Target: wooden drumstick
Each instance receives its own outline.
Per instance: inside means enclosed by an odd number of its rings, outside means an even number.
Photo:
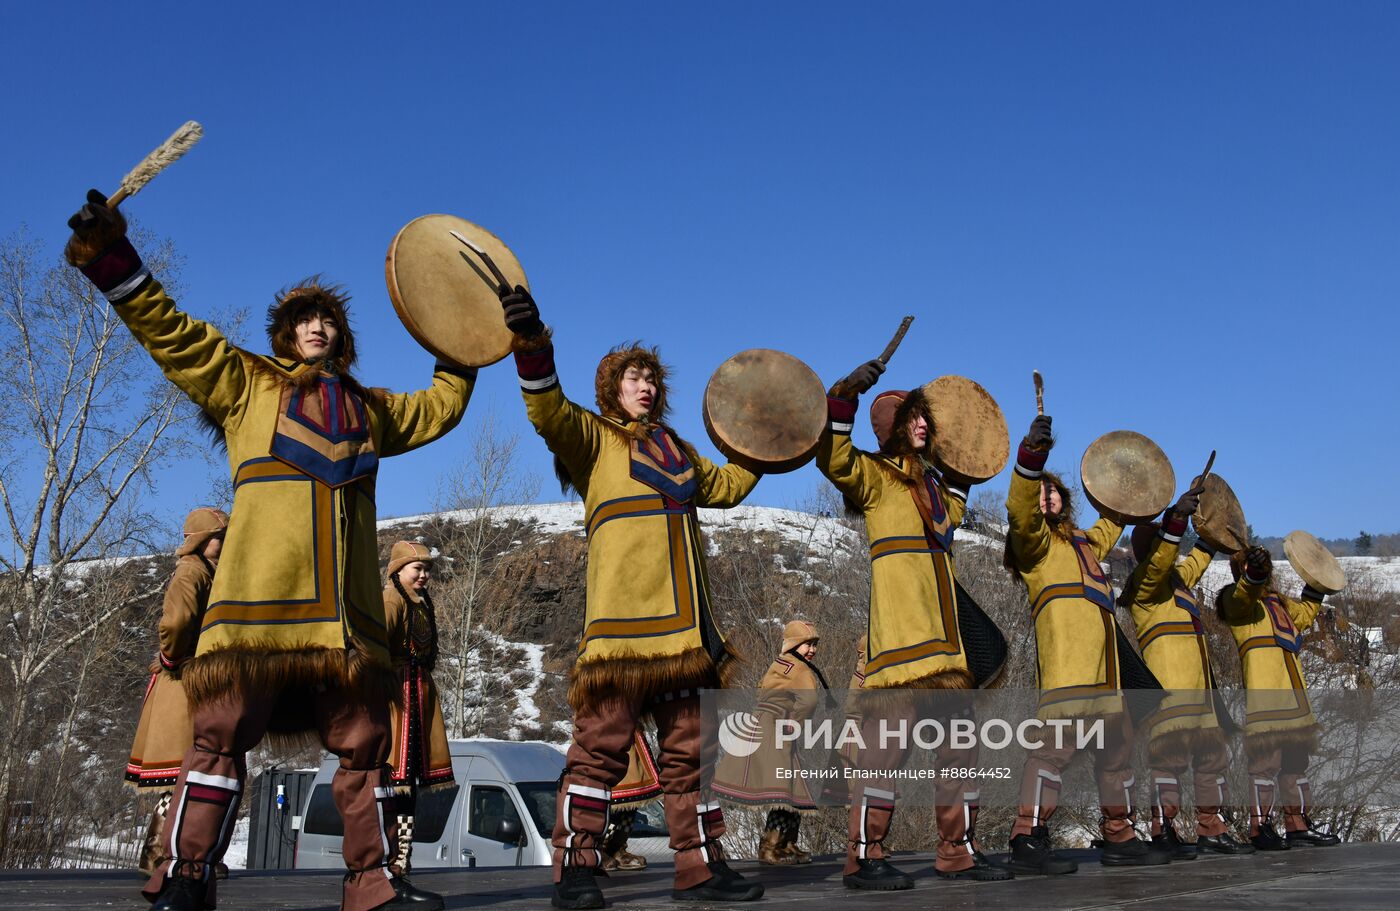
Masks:
[[[198,122],[191,120],[182,125],[163,143],[150,153],[123,178],[119,187],[107,200],[108,207],[114,209],[125,199],[136,194],[159,173],[180,158],[202,138],[203,128]]]
[[[891,340],[882,353],[877,359],[881,364],[886,365],[901,343],[915,317],[912,314],[904,317],[899,328]]]
[[[1041,373],[1037,370],[1033,370],[1033,381],[1035,389],[1037,410],[1038,416],[1044,416],[1044,382]]]
[[[1203,491],[1205,482],[1210,473],[1216,458],[1216,450],[1212,450],[1205,467],[1199,477],[1199,481],[1195,489]]]

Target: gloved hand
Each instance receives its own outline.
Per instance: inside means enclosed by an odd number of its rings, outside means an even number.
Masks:
[[[1267,549],[1260,546],[1254,546],[1249,549],[1246,558],[1246,573],[1249,578],[1255,580],[1266,580],[1272,573],[1272,559]]]
[[[1024,441],[1026,446],[1033,451],[1042,452],[1050,450],[1055,445],[1051,429],[1052,419],[1049,415],[1038,415],[1032,422]]]
[[[517,335],[525,337],[536,337],[544,331],[544,325],[540,317],[538,308],[529,291],[522,285],[516,285],[513,290],[503,285],[499,292],[500,300],[504,311],[505,323],[510,330]]]
[[[861,365],[837,383],[833,390],[856,396],[863,394],[875,385],[879,378],[886,371],[886,366],[877,359],[873,359]]]
[[[127,228],[126,220],[120,212],[107,205],[107,197],[96,189],[90,189],[87,194],[87,203],[66,222],[73,232],[64,250],[65,257],[71,265],[82,266],[92,261],[111,244],[125,235]]]
[[[1199,507],[1200,497],[1202,489],[1194,487],[1181,495],[1174,505],[1170,508],[1171,512],[1182,519],[1192,516]]]

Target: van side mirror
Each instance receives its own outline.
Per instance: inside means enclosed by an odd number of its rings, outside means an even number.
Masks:
[[[502,819],[497,826],[496,839],[508,844],[524,844],[524,832],[518,819],[508,817]]]

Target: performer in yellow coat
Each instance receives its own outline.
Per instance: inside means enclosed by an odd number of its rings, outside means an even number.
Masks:
[[[1093,717],[1105,720],[1105,747],[1093,754],[1102,812],[1103,861],[1105,865],[1155,865],[1170,862],[1170,853],[1142,842],[1134,831],[1132,819],[1131,719],[1123,697],[1112,586],[1100,565],[1123,533],[1123,525],[1103,516],[1086,531],[1075,526],[1070,491],[1057,477],[1043,470],[1054,442],[1049,415],[1037,416],[1019,448],[1007,500],[1009,522],[1005,562],[1027,587],[1035,629],[1041,716],[1046,717]],[[1047,825],[1058,804],[1062,772],[1076,753],[1072,741],[1057,745],[1048,732],[1024,765],[1018,815],[1011,834],[1011,866],[1019,872],[1058,874],[1074,872],[1078,864],[1053,852]]]
[[[182,665],[194,654],[198,632],[216,570],[229,517],[220,510],[201,506],[190,513],[183,524],[184,540],[176,552],[178,559],[166,590],[158,630],[158,648],[126,770],[127,782],[139,789],[162,789],[150,823],[138,869],[150,877],[165,857],[160,837],[183,759],[193,742],[193,724],[179,674]]]
[[[433,559],[431,549],[423,543],[402,540],[393,543],[386,572],[389,582],[383,593],[389,647],[399,685],[399,699],[389,703],[391,739],[388,786],[394,791],[391,812],[385,812],[385,833],[393,853],[388,865],[397,894],[419,903],[420,911],[432,911],[443,906],[442,896],[416,887],[407,878],[410,871],[417,798],[420,791],[455,783],[439,692],[433,676],[438,649],[436,615],[428,587]]]
[[[125,237],[125,220],[92,190],[87,205],[69,221],[75,233],[64,253],[110,301],[115,311],[169,379],[199,407],[226,444],[234,489],[233,514],[194,655],[181,673],[194,718],[194,746],[184,759],[166,835],[170,863],[149,880],[144,891],[159,911],[213,907],[216,891],[211,871],[229,844],[246,773],[245,754],[269,731],[317,731],[324,747],[342,757],[333,790],[345,824],[344,859],[349,869],[341,900],[346,911],[387,907],[398,899],[386,868],[379,801],[388,747],[387,706],[396,689],[389,660],[377,567],[374,490],[379,460],[436,440],[459,423],[474,383],[475,371],[439,363],[430,389],[404,395],[363,387],[351,373],[356,356],[343,293],[310,280],[279,295],[268,311],[269,357],[237,349],[215,328],[180,311]]]
[[[805,620],[791,620],[785,625],[779,654],[759,682],[755,726],[761,738],[758,748],[748,756],[725,755],[720,763],[714,787],[717,793],[734,801],[754,807],[769,808],[758,853],[759,862],[768,865],[787,865],[811,862],[810,854],[797,847],[802,812],[815,811],[817,804],[805,779],[792,773],[801,768],[797,742],[779,745],[777,738],[778,722],[785,720],[799,725],[812,717],[820,707],[823,694],[829,698],[829,689],[819,670],[811,662],[820,641],[815,627]]]
[[[1195,588],[1213,558],[1213,551],[1199,539],[1185,560],[1177,562],[1181,538],[1199,502],[1194,485],[1159,522],[1136,526],[1130,540],[1138,563],[1125,585],[1117,603],[1130,608],[1143,658],[1169,694],[1149,720],[1150,730],[1148,753],[1150,792],[1153,796],[1151,827],[1153,842],[1173,852],[1175,859],[1188,859],[1200,853],[1253,854],[1253,847],[1236,841],[1229,833],[1220,810],[1225,801],[1229,747],[1217,716],[1215,682]],[[1198,838],[1194,846],[1181,840],[1174,823],[1179,811],[1183,777],[1189,768],[1193,773]]]
[[[1230,627],[1240,655],[1247,695],[1245,746],[1253,792],[1250,813],[1250,842],[1260,850],[1281,850],[1296,846],[1333,846],[1340,843],[1338,836],[1316,830],[1309,818],[1310,790],[1306,774],[1316,743],[1316,721],[1312,713],[1298,657],[1305,631],[1315,622],[1325,595],[1305,585],[1298,600],[1279,595],[1273,581],[1272,559],[1266,549],[1258,546],[1237,552],[1230,561],[1235,582],[1219,591],[1216,604],[1221,617]],[[1272,816],[1276,801],[1282,802],[1285,833],[1282,839],[1273,827]]]
[[[892,775],[907,759],[907,751],[878,747],[879,729],[896,705],[914,706],[915,696],[888,698],[889,690],[970,690],[976,685],[960,628],[951,544],[966,508],[967,482],[939,474],[928,461],[937,431],[921,390],[885,392],[871,403],[871,421],[881,451],[869,454],[854,447],[850,437],[859,395],[871,388],[885,367],[877,359],[862,365],[833,387],[828,399],[829,424],[819,443],[816,461],[820,470],[864,516],[871,557],[871,594],[862,700],[881,708],[862,712],[865,747],[860,762],[863,770],[890,773],[881,777],[863,777],[851,790],[847,860],[842,881],[848,888],[886,890],[911,888],[912,880],[888,862],[883,842],[892,821],[895,792]],[[934,866],[941,877],[986,880],[1011,880],[1011,871],[986,859],[974,837],[979,795],[969,779],[952,776],[939,778],[935,798],[940,837]],[[975,751],[944,748],[937,758],[945,768],[975,765]]]
[[[602,908],[603,898],[594,878],[612,788],[622,779],[639,717],[650,713],[657,725],[661,782],[676,868],[673,895],[677,900],[746,900],[760,897],[763,889],[728,868],[718,839],[724,832],[721,809],[708,792],[717,750],[714,719],[704,717],[698,690],[721,685],[732,658],[712,615],[697,507],[731,507],[743,501],[759,478],[737,464],[718,466],[700,456],[662,423],[667,413],[665,371],[655,350],[630,345],[613,350],[600,362],[595,380],[596,414],[566,399],[555,371],[552,345],[530,293],[519,285],[501,296],[507,324],[515,334],[516,360],[529,419],[554,454],[561,478],[583,496],[588,542],[586,613],[568,697],[574,712],[574,737],[560,784],[554,842],[555,907]]]

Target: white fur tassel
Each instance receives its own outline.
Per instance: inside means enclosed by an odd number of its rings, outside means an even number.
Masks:
[[[109,200],[109,205],[115,207],[120,201],[137,193],[159,173],[180,158],[203,137],[203,128],[198,122],[191,120],[182,125],[163,143],[149,154],[123,178],[119,189]]]

